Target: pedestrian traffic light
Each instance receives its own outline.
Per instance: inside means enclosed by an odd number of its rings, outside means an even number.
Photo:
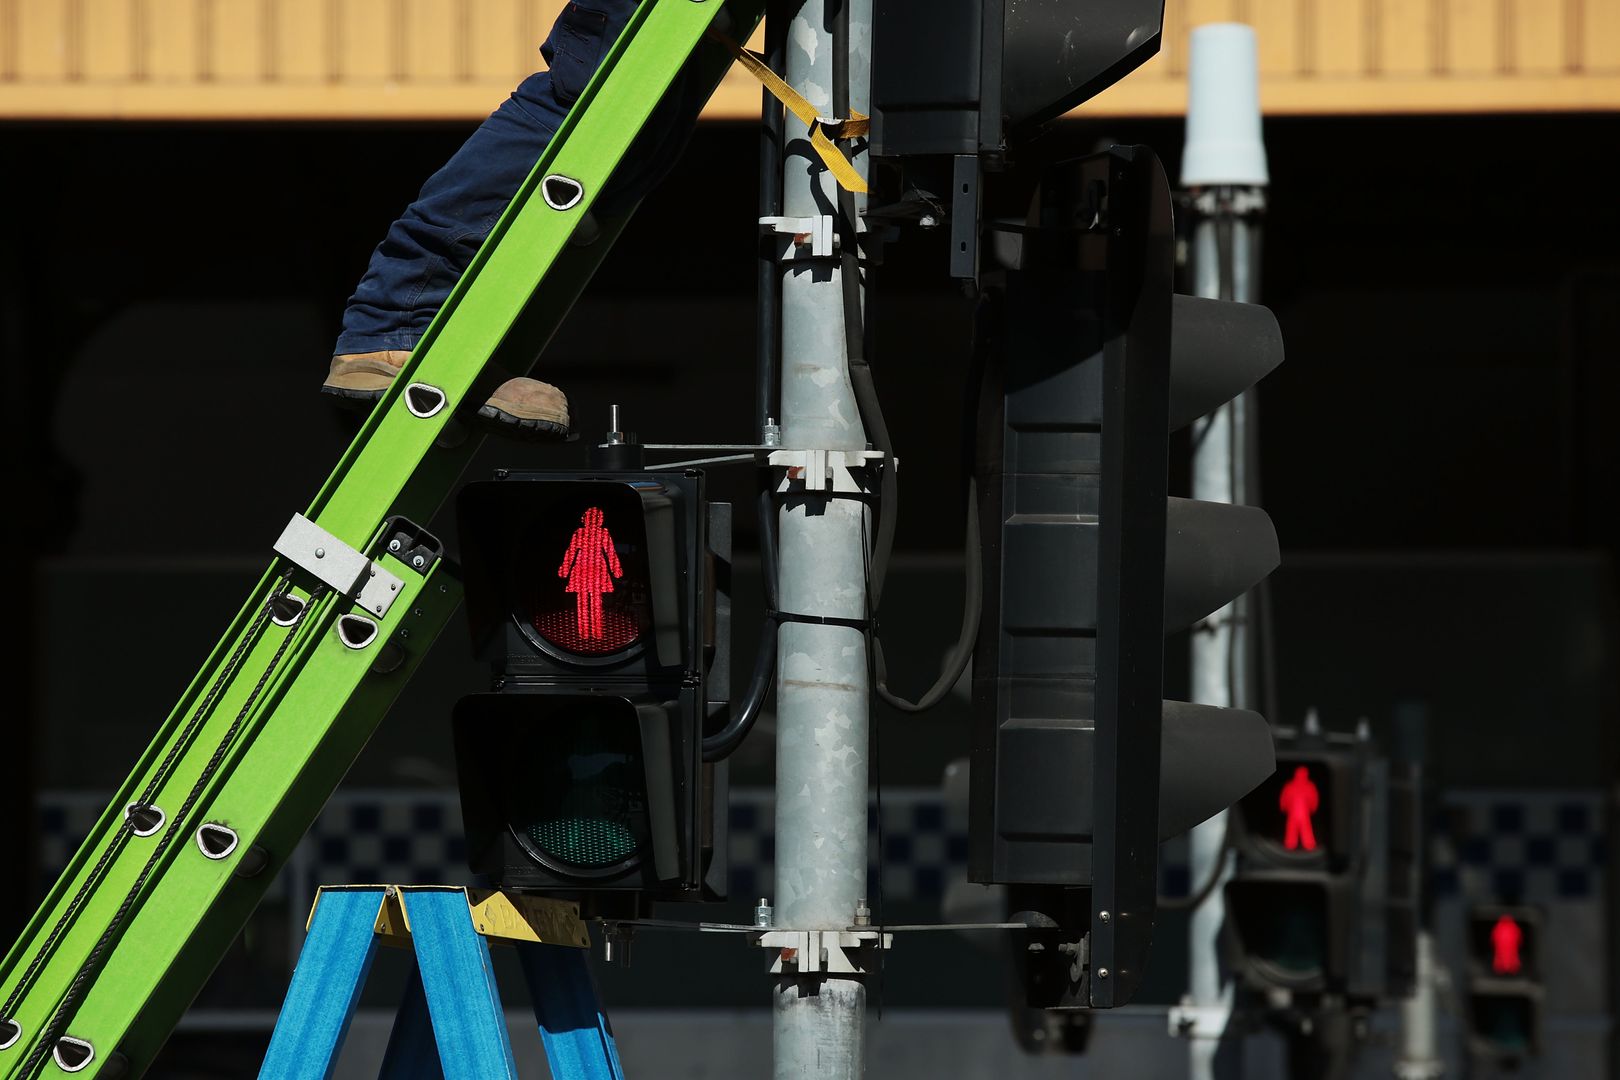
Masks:
[[[1540,964],[1541,915],[1537,909],[1524,906],[1478,905],[1468,912],[1467,938],[1469,960],[1468,1018],[1471,1052],[1495,1063],[1510,1064],[1540,1052],[1544,992]]]
[[[1413,973],[1416,927],[1418,827],[1417,798],[1413,778],[1377,753],[1367,737],[1323,734],[1311,724],[1302,732],[1279,730],[1275,772],[1240,801],[1229,823],[1238,864],[1226,888],[1226,934],[1233,968],[1250,988],[1308,994],[1334,993],[1366,1002],[1407,992]]]
[[[1276,321],[1262,307],[1172,296],[1173,239],[1170,190],[1159,160],[1145,147],[1118,148],[1060,165],[1043,179],[1021,237],[1019,263],[990,288],[986,321],[994,391],[980,428],[978,474],[984,555],[984,613],[974,666],[975,715],[971,772],[970,873],[974,881],[1025,886],[1029,919],[1069,952],[1059,966],[1063,1002],[1108,1008],[1126,1003],[1143,977],[1155,914],[1158,844],[1234,802],[1273,771],[1269,728],[1252,712],[1162,701],[1163,636],[1219,608],[1263,578],[1279,561],[1270,519],[1256,508],[1167,499],[1168,433],[1236,396],[1281,361]]]
[[[601,472],[501,472],[496,480],[466,485],[458,502],[459,529],[468,575],[467,606],[476,654],[491,664],[496,690],[462,699],[453,726],[470,865],[505,887],[552,890],[635,890],[662,900],[724,895],[725,765],[704,765],[701,744],[711,696],[724,703],[728,688],[712,676],[718,659],[715,584],[729,558],[729,507],[706,502],[701,473]]]
[[[1226,887],[1228,928],[1239,944],[1239,969],[1253,985],[1304,991],[1325,991],[1348,966],[1349,926],[1356,904],[1356,872],[1364,844],[1360,822],[1362,763],[1359,747],[1307,744],[1278,747],[1276,772],[1237,804],[1234,826],[1240,868]]]

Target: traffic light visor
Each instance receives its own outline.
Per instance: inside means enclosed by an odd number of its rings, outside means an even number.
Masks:
[[[619,871],[640,858],[650,841],[644,759],[637,710],[622,697],[582,697],[547,700],[534,723],[515,725],[507,732],[507,747],[500,757],[505,775],[499,789],[507,822],[520,846],[541,862],[563,872]]]
[[[676,819],[679,790],[685,782],[675,756],[680,709],[676,703],[643,696],[601,692],[579,693],[519,692],[471,695],[458,702],[452,724],[458,773],[472,866],[487,869],[506,836],[521,850],[524,859],[544,867],[559,879],[586,884],[594,880],[621,878],[640,867],[660,881],[678,879],[683,848]]]
[[[1471,1028],[1477,1038],[1487,1043],[1498,1052],[1506,1054],[1525,1054],[1533,1051],[1534,1003],[1527,995],[1510,993],[1473,993],[1470,1000]]]
[[[1283,985],[1305,985],[1322,977],[1327,965],[1327,898],[1321,882],[1238,879],[1227,886],[1227,918],[1235,920],[1235,929],[1245,958],[1265,980]]]

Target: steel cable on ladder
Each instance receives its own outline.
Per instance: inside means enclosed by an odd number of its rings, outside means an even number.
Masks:
[[[175,814],[125,897],[73,980],[18,1075],[19,1080],[31,1080],[43,1066],[45,1057],[71,1021],[88,982],[98,971],[102,956],[114,940],[157,865],[179,834],[185,819],[196,806],[270,679],[277,670],[303,619],[328,589],[324,584],[313,590],[308,601],[289,624],[285,635],[180,807]],[[263,620],[273,609],[278,593],[271,597],[255,621],[255,627],[262,630]],[[241,648],[231,659],[237,671],[244,657]]]
[[[72,923],[76,915],[95,890],[135,829],[133,810],[150,808],[157,792],[172,773],[174,766],[182,752],[187,749],[204,718],[211,713],[226,684],[232,680],[240,669],[249,648],[272,617],[277,601],[285,597],[289,580],[285,575],[279,580],[280,590],[273,592],[244,633],[240,642],[152,777],[139,799],[129,806],[113,838],[35,954],[0,1010],[0,1024],[14,1024],[13,1015],[22,998],[32,987],[41,967]]]

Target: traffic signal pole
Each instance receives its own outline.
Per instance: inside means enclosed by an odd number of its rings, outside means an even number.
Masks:
[[[780,608],[784,614],[778,636],[775,926],[793,930],[844,930],[853,925],[866,892],[870,691],[864,623],[868,616],[867,567],[868,512],[859,471],[838,467],[839,451],[865,452],[868,440],[849,378],[844,285],[839,255],[818,258],[804,246],[784,265],[781,293],[781,421],[784,446],[805,451],[806,467],[784,481],[780,514]],[[774,1075],[778,1079],[863,1077],[866,989],[861,973],[832,971],[812,958],[798,957],[799,963],[782,962],[774,993]],[[835,116],[836,77],[847,73],[849,108],[868,113],[870,70],[870,0],[805,0],[791,16],[785,39],[786,79],[825,117]],[[783,151],[783,215],[788,219],[838,217],[838,187],[805,136],[789,140]],[[833,57],[837,37],[849,42],[847,69]],[[866,174],[864,143],[855,142],[854,167]],[[855,222],[845,222],[838,230],[845,244],[853,242]],[[833,32],[837,18],[847,18],[847,34]],[[837,624],[801,620],[805,617],[838,620]]]
[[[1189,107],[1182,184],[1192,192],[1192,294],[1204,297],[1250,303],[1258,301],[1259,212],[1263,209],[1267,169],[1260,128],[1254,31],[1242,24],[1210,24],[1193,31],[1189,83]],[[1229,811],[1222,811],[1191,830],[1189,837],[1190,874],[1194,889],[1213,884],[1191,915],[1189,931],[1189,1034],[1189,1080],[1213,1080],[1233,1003],[1233,983],[1219,962],[1218,940],[1225,917],[1224,888],[1233,871],[1226,840]],[[1191,701],[1224,707],[1255,708],[1258,702],[1252,684],[1253,598],[1246,594],[1209,617],[1191,634]],[[1257,391],[1248,390],[1197,423],[1193,430],[1192,498],[1245,505],[1255,499],[1252,454]]]
[[[1416,940],[1416,973],[1413,993],[1400,1002],[1399,1048],[1393,1072],[1397,1080],[1436,1080],[1444,1074],[1443,1060],[1440,1055],[1437,1023],[1442,972],[1436,954],[1433,936],[1429,930],[1419,930]]]

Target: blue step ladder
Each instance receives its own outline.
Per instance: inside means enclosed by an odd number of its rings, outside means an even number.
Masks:
[[[331,1075],[379,942],[413,948],[416,960],[403,1001],[398,1010],[379,1075],[382,1080],[519,1080],[492,965],[488,938],[515,945],[533,1001],[536,1019],[553,1080],[624,1080],[614,1040],[587,964],[589,935],[574,903],[464,887],[367,885],[319,888],[305,941],[260,1074],[260,1080],[324,1080]]]

